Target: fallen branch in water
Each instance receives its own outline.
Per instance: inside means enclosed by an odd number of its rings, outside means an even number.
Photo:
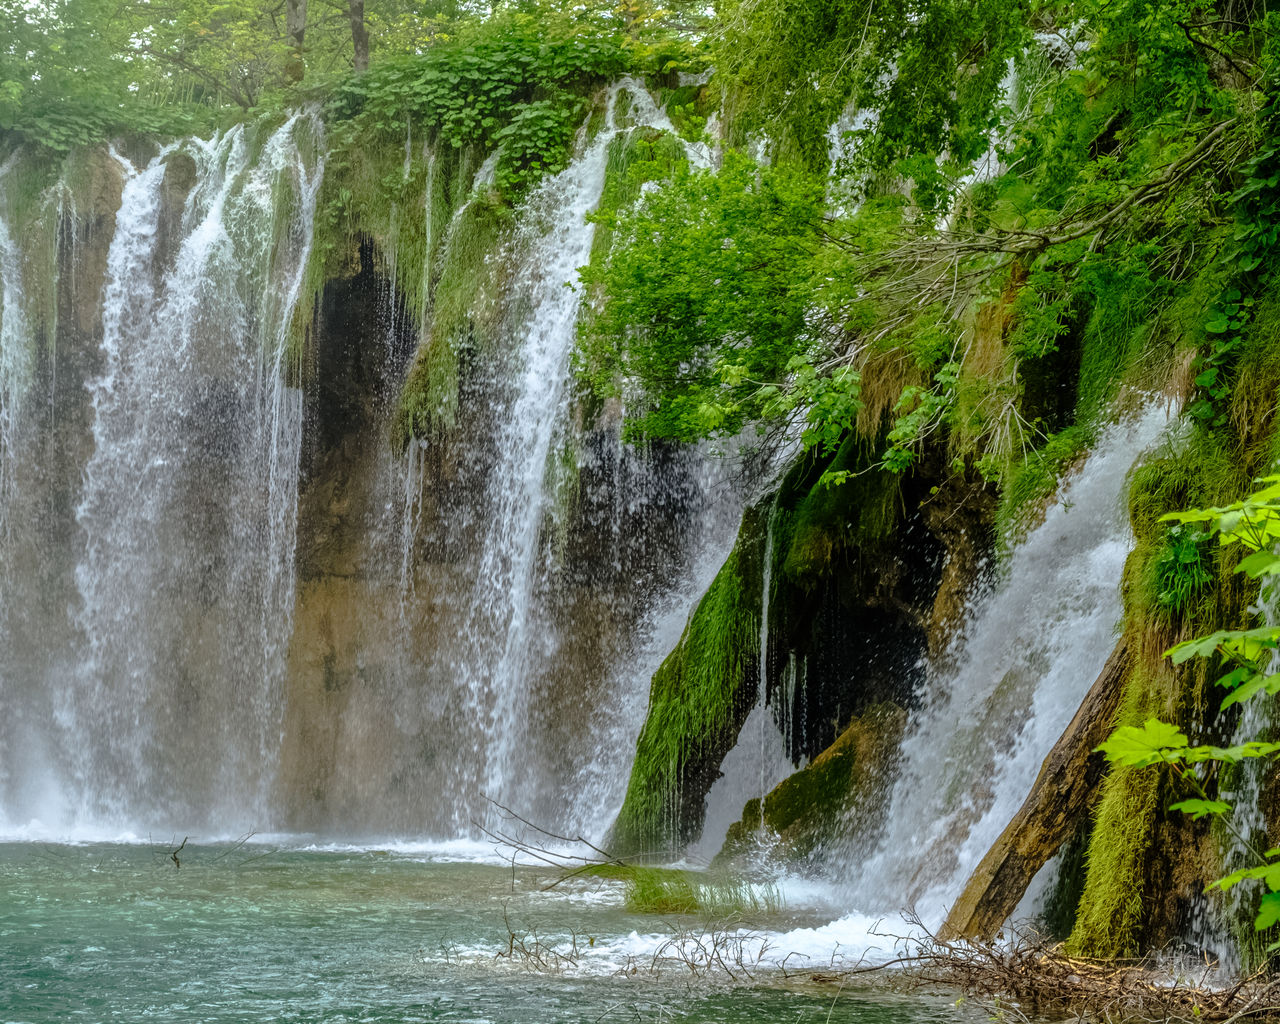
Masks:
[[[629,867],[636,859],[616,857],[581,835],[569,836],[555,833],[537,825],[486,795],[486,800],[499,811],[504,822],[514,823],[512,831],[502,826],[489,827],[478,821],[472,820],[473,826],[490,839],[497,848],[509,849],[513,866],[517,855],[561,872],[559,876],[543,888],[552,889],[568,879],[606,866]]]
[[[1210,1022],[1233,1024],[1246,1019],[1262,1019],[1280,1014],[1280,980],[1264,970],[1226,986],[1215,961],[1159,953],[1133,960],[1107,960],[1068,956],[1058,944],[1047,944],[1034,934],[1008,934],[1007,941],[944,941],[935,937],[912,912],[904,916],[912,934],[885,937],[895,939],[900,955],[887,963],[811,974],[815,981],[834,981],[891,969],[895,986],[910,989],[937,987],[958,990],[1018,1019],[1057,1017],[1080,1019]]]

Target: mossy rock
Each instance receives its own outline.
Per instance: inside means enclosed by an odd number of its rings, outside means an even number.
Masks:
[[[678,852],[701,833],[703,803],[755,700],[758,688],[759,627],[767,508],[759,504],[746,511],[735,547],[693,612],[680,641],[652,678],[648,713],[637,744],[636,756],[624,803],[610,835],[609,847],[614,856],[649,855],[658,859]]]
[[[886,702],[872,706],[848,725],[835,742],[809,764],[780,783],[762,799],[753,799],[745,805],[742,819],[731,826],[715,864],[729,863],[760,849],[762,837],[778,858],[791,862],[803,860],[825,846],[839,832],[855,809],[871,813],[882,801],[889,768],[907,721],[907,712],[896,704]]]
[[[783,482],[774,519],[775,565],[791,583],[812,588],[820,577],[833,573],[844,557],[855,551],[865,552],[886,544],[893,536],[902,516],[901,476],[874,467],[876,447],[851,434],[829,460],[804,456]],[[849,474],[842,483],[832,484],[827,481],[836,474]]]

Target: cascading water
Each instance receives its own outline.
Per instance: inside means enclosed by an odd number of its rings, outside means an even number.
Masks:
[[[603,193],[609,148],[616,138],[637,128],[655,128],[675,134],[670,121],[641,84],[626,78],[609,90],[604,128],[566,171],[540,186],[525,208],[513,248],[522,254],[515,308],[526,309],[516,395],[500,412],[500,463],[490,480],[498,485],[471,615],[468,659],[459,669],[479,708],[487,708],[485,793],[505,806],[545,807],[545,783],[522,756],[545,731],[537,713],[536,662],[551,663],[561,640],[545,615],[539,620],[535,589],[544,585],[551,566],[540,562],[539,527],[553,511],[547,485],[547,457],[565,437],[569,398],[568,371],[582,296],[571,284],[578,268],[589,261],[595,226],[586,219]],[[642,502],[656,482],[611,439],[614,501]],[[592,834],[601,835],[617,802],[593,806]],[[709,157],[704,146],[685,144],[691,166],[707,167]],[[583,760],[625,756],[627,751],[580,747]],[[624,91],[631,100],[626,118],[619,117],[617,99]],[[612,517],[615,540],[621,518],[617,509]],[[640,477],[632,483],[623,479],[628,474]]]
[[[1039,526],[1014,548],[996,586],[976,603],[956,647],[931,671],[922,707],[902,744],[900,772],[892,792],[884,834],[847,850],[847,861],[832,868],[847,879],[852,904],[865,913],[894,913],[913,905],[926,924],[937,925],[973,869],[1025,798],[1043,761],[1102,668],[1115,643],[1115,628],[1122,614],[1119,581],[1132,542],[1124,506],[1127,474],[1140,456],[1158,440],[1170,421],[1166,407],[1154,403],[1134,418],[1109,427],[1077,474],[1071,477]]]
[[[76,501],[79,544],[71,650],[40,677],[55,681],[22,701],[58,712],[40,742],[68,819],[233,830],[270,826],[353,833],[458,836],[491,812],[482,793],[549,825],[601,835],[621,799],[627,760],[643,717],[645,682],[678,637],[686,609],[723,560],[740,499],[693,454],[621,447],[615,411],[588,423],[568,370],[583,296],[569,284],[589,257],[610,148],[636,126],[668,127],[642,86],[625,81],[612,89],[603,131],[582,142],[569,168],[538,186],[490,257],[503,287],[474,301],[497,305],[495,340],[471,354],[454,440],[421,439],[394,453],[381,440],[390,390],[360,423],[371,457],[337,477],[301,458],[306,410],[283,365],[308,255],[321,167],[318,121],[300,114],[257,143],[248,130],[170,147],[142,167],[116,157],[124,183],[105,275],[101,372],[91,381],[93,448]],[[855,850],[856,905],[881,908],[943,901],[1004,822],[1107,652],[1126,534],[1116,503],[1127,467],[1165,421],[1152,411],[1133,425],[1114,428],[1038,529],[1011,555],[1007,577],[975,610],[949,677],[937,679],[905,747],[887,834],[876,849]],[[745,799],[760,796],[788,771],[783,738],[761,698],[708,803],[707,856]],[[391,355],[379,371],[396,383],[408,320],[384,280],[371,300]],[[340,533],[358,538],[338,557],[294,556],[300,502],[321,548]],[[439,215],[444,234],[431,259],[449,265],[454,237],[473,211],[465,200]],[[766,553],[760,659],[768,659],[771,554]],[[571,461],[576,512],[567,512],[555,475]],[[5,798],[12,821],[55,810]],[[1061,606],[1036,608],[1028,591],[1063,593]],[[5,318],[6,359],[26,326]],[[17,261],[0,259],[7,308]],[[482,190],[496,163],[492,158],[471,179]],[[624,89],[632,97],[624,120],[614,100]],[[316,514],[320,501],[333,510],[331,529]]]
[[[39,731],[41,784],[16,787],[39,798],[11,801],[10,819],[41,819],[54,828],[146,826],[245,829],[262,824],[279,741],[280,685],[291,616],[301,394],[284,379],[289,334],[310,250],[323,146],[321,123],[314,114],[295,114],[265,139],[242,126],[212,140],[167,147],[140,169],[116,154],[123,186],[101,300],[101,374],[91,383],[93,444],[75,510],[81,548],[70,602],[71,652],[55,650],[33,678],[3,680],[45,724]]]

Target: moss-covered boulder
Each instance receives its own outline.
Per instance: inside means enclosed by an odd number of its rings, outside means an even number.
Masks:
[[[906,710],[892,702],[874,705],[848,725],[836,741],[807,766],[784,780],[763,798],[750,800],[744,807],[742,820],[731,826],[716,863],[724,863],[749,857],[764,845],[773,856],[789,862],[803,861],[824,848],[828,842],[852,826],[873,832],[872,822],[882,810],[891,765],[907,719]]]

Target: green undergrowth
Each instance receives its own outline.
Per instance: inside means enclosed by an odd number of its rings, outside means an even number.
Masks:
[[[681,138],[691,142],[707,141],[707,128],[710,116],[715,112],[717,101],[712,90],[704,85],[691,84],[670,88],[659,85],[653,89],[657,96],[658,104],[667,111],[673,125]]]
[[[625,801],[613,828],[610,847],[615,854],[666,854],[695,838],[701,826],[702,803],[723,757],[732,746],[757,687],[764,513],[758,508],[747,511],[734,549],[693,612],[680,641],[652,678],[647,718],[640,734]]]
[[[1000,474],[1001,499],[996,518],[997,535],[1007,551],[1034,526],[1065,475],[1087,455],[1107,422],[1169,392],[1197,332],[1201,310],[1210,286],[1195,272],[1179,287],[1144,262],[1140,247],[1089,263],[1074,281],[1051,281],[1037,300],[1059,308],[1049,325],[1022,322],[1008,343],[1021,354],[1023,381],[1035,382],[1039,363],[1045,363],[1048,385],[1071,396],[1070,406],[1054,417],[1042,400],[1024,404],[1028,416],[1033,415],[1034,444]],[[1195,248],[1187,250],[1199,270],[1209,261],[1207,256],[1195,257]],[[1054,330],[1066,331],[1065,337],[1049,338]],[[1212,240],[1203,249],[1212,252]]]
[[[1163,653],[1181,639],[1222,628],[1240,628],[1256,619],[1257,586],[1235,571],[1238,552],[1202,541],[1185,527],[1160,522],[1161,515],[1184,508],[1222,506],[1248,492],[1253,480],[1274,466],[1280,434],[1274,429],[1280,393],[1280,355],[1274,341],[1280,296],[1272,292],[1262,300],[1238,352],[1227,413],[1216,426],[1194,422],[1149,455],[1130,477],[1129,513],[1135,541],[1124,572],[1125,631],[1136,654],[1115,725],[1139,725],[1151,716],[1175,723],[1198,742],[1223,743],[1233,730],[1235,718],[1218,712],[1223,693],[1213,686],[1211,666],[1199,660],[1174,668]],[[1074,953],[1095,956],[1130,956],[1177,936],[1177,902],[1193,899],[1219,868],[1215,841],[1207,827],[1190,824],[1165,808],[1183,796],[1168,773],[1117,767],[1105,777],[1084,864],[1084,884],[1067,948]],[[1175,833],[1188,848],[1179,853],[1171,847]]]
[[[582,873],[590,876],[622,881],[626,909],[634,913],[662,915],[697,915],[705,918],[724,919],[750,914],[773,914],[784,908],[782,892],[775,883],[748,881],[724,872],[707,872],[643,865],[604,864],[595,866]]]

